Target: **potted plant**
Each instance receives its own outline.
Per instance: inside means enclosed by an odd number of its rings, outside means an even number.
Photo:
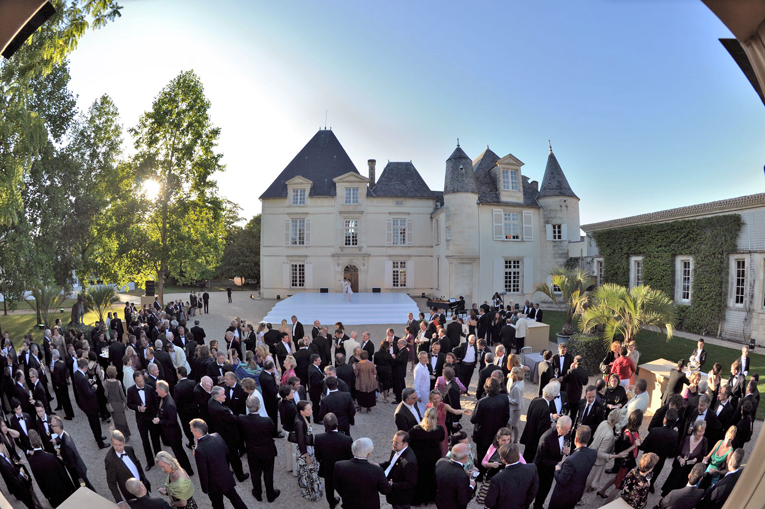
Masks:
[[[569,270],[557,266],[551,273],[552,285],[541,283],[535,285],[535,291],[544,294],[556,305],[565,306],[566,314],[566,321],[561,330],[557,334],[559,341],[566,340],[576,332],[574,325],[574,317],[581,313],[588,301],[588,296],[586,292],[590,279],[587,273],[581,269]]]

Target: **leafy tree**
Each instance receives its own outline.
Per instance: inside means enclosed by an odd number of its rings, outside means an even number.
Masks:
[[[104,316],[111,307],[119,302],[120,300],[115,291],[114,287],[107,285],[102,285],[98,286],[93,286],[84,292],[86,311],[95,311],[98,316],[98,321],[104,322]]]
[[[47,329],[53,324],[53,317],[57,309],[60,308],[66,298],[66,293],[63,288],[51,285],[40,283],[31,289],[30,292],[34,300],[28,300],[26,301],[31,308],[36,311],[38,323],[43,323]]]
[[[560,333],[564,335],[571,335],[576,332],[573,325],[573,320],[576,315],[580,314],[586,305],[589,298],[585,292],[590,279],[586,272],[580,269],[574,270],[568,270],[557,266],[551,273],[552,279],[552,285],[541,283],[535,285],[535,291],[542,293],[553,301],[554,304],[564,303],[566,310],[566,321]],[[553,291],[556,286],[560,291]]]
[[[224,278],[242,277],[246,279],[260,280],[260,237],[261,215],[257,214],[243,227],[234,225],[227,229],[225,244],[225,248],[218,271],[217,276]]]
[[[597,288],[593,294],[592,305],[583,312],[580,318],[580,328],[588,333],[600,325],[604,328],[603,338],[606,343],[610,344],[616,336],[620,336],[627,342],[633,340],[642,327],[655,326],[666,330],[668,340],[673,336],[675,316],[674,302],[662,291],[653,289],[645,285],[636,286],[630,289],[611,283],[607,283]]]
[[[205,96],[201,81],[193,71],[186,71],[178,75],[162,90],[154,101],[151,109],[142,115],[136,127],[130,130],[137,153],[130,164],[136,175],[132,191],[137,194],[143,193],[143,206],[134,210],[134,216],[121,242],[121,252],[138,282],[156,275],[159,297],[163,297],[165,279],[171,274],[180,284],[212,276],[214,268],[218,265],[223,247],[224,231],[224,203],[218,196],[216,182],[210,177],[224,169],[220,162],[222,155],[215,151],[220,129],[213,126],[209,114],[210,102]],[[151,196],[145,192],[145,182],[152,182],[159,185],[159,196]]]

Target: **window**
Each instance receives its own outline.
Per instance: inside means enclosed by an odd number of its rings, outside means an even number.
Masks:
[[[358,198],[358,194],[359,188],[355,187],[351,188],[345,188],[345,204],[359,204]]]
[[[402,288],[406,287],[406,261],[394,261],[393,264],[392,280],[393,282],[392,286],[395,288]]]
[[[737,305],[745,305],[745,294],[746,272],[746,261],[743,259],[737,259],[735,262],[735,282],[734,303]]]
[[[640,260],[635,260],[634,262],[635,280],[635,285],[640,287],[643,283],[642,272],[642,259]]]
[[[520,240],[520,213],[514,213],[504,212],[503,222],[504,226],[503,228],[504,238],[511,240]]]
[[[599,286],[603,284],[603,261],[601,260],[596,260],[595,264],[596,268],[596,273],[597,285]]]
[[[681,281],[680,290],[680,299],[683,301],[690,301],[691,291],[691,260],[681,260],[680,265],[680,277]]]
[[[630,256],[628,261],[629,273],[629,288],[643,285],[643,256]]]
[[[510,171],[511,190],[516,191],[520,190],[519,189],[518,176],[518,171]]]
[[[305,263],[291,263],[291,288],[305,288]]]
[[[358,246],[358,233],[359,219],[349,219],[344,221],[344,246]]]
[[[502,172],[502,191],[519,191],[518,180],[518,172],[515,170],[511,170],[504,169]]]
[[[292,206],[300,206],[305,205],[306,189],[292,189]]]
[[[561,289],[558,285],[554,284],[552,284],[552,289],[554,294],[559,295],[562,293]]]
[[[562,240],[562,225],[560,224],[553,224],[552,227],[552,240]]]
[[[520,260],[505,260],[504,288],[507,293],[521,293],[521,264]]]
[[[402,246],[407,244],[407,227],[406,229],[407,219],[392,219],[393,239],[392,244]]]
[[[449,241],[451,240],[451,228],[452,227],[448,226],[446,228],[446,240]]]
[[[436,219],[434,222],[434,230],[433,234],[434,238],[434,245],[440,245],[440,219]]]
[[[305,245],[305,219],[292,219],[290,226],[290,245],[297,246]]]

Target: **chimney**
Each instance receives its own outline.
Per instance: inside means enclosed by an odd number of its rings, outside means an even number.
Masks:
[[[533,187],[535,191],[538,191],[538,181],[534,180],[530,182],[531,186]]]
[[[368,171],[369,179],[369,188],[372,189],[375,187],[375,170],[376,160],[374,159],[369,159],[368,162],[369,173]]]

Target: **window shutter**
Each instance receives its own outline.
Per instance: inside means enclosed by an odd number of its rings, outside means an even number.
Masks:
[[[305,287],[306,289],[313,288],[312,269],[312,263],[310,262],[305,262]]]
[[[406,223],[406,243],[407,247],[412,245],[413,235],[413,231],[412,220],[407,218]]]
[[[393,270],[393,261],[385,261],[385,268],[384,272],[385,272],[384,276],[385,288],[388,289],[392,288],[393,284],[392,272]]]
[[[282,268],[282,272],[283,284],[282,286],[285,290],[291,288],[291,266],[290,262],[283,262]]]
[[[526,241],[533,241],[533,236],[532,211],[523,211],[523,239]]]
[[[305,229],[304,240],[305,246],[310,246],[311,244],[311,223],[310,219],[305,219]]]
[[[406,262],[406,288],[415,288],[414,279],[414,260],[411,259]]]
[[[290,234],[291,220],[286,218],[285,223],[285,245],[290,245]]]
[[[392,246],[393,244],[393,235],[392,218],[388,218],[386,221],[387,232],[386,233],[386,246]]]
[[[503,258],[494,258],[493,283],[494,291],[501,292],[505,291],[504,280],[504,276],[505,262]]]
[[[546,235],[546,240],[551,241],[553,240],[553,229],[552,224],[547,224],[545,225]],[[525,215],[524,218],[525,220]]]
[[[563,242],[568,240],[567,226],[566,224],[562,224],[561,229],[562,234],[561,234]]]
[[[523,292],[526,294],[532,294],[534,291],[534,268],[533,264],[534,260],[533,257],[524,257],[523,262]]]
[[[493,232],[494,240],[503,240],[504,236],[503,227],[503,211],[500,209],[493,209]]]

